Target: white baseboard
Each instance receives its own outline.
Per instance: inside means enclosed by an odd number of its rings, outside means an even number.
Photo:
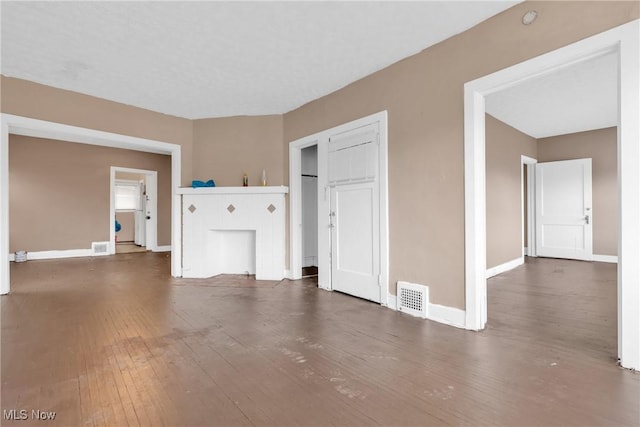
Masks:
[[[618,256],[604,255],[593,255],[593,261],[597,262],[612,263],[618,263]]]
[[[529,251],[528,247],[523,247],[523,253],[526,257],[527,256],[529,255]]]
[[[284,271],[284,278],[291,280],[293,280],[291,275],[291,271],[287,269],[285,270]]]
[[[387,307],[393,310],[397,310],[397,297],[398,296],[389,294],[388,297],[388,302]]]
[[[171,245],[166,245],[162,246],[158,246],[151,252],[170,252],[172,248]]]
[[[72,249],[70,250],[57,250],[43,251],[27,252],[27,260],[59,259],[65,258],[86,257],[91,257],[95,255],[91,249]],[[9,257],[9,261],[15,261],[15,254],[10,252]]]
[[[427,318],[434,321],[456,327],[464,329],[466,321],[466,315],[465,311],[457,308],[441,305],[429,303],[428,308]]]
[[[486,270],[486,279],[493,277],[497,275],[513,269],[523,264],[524,264],[524,257],[520,257],[495,267],[490,268]]]
[[[441,305],[428,302],[427,311],[427,319],[440,323],[464,329],[466,321],[466,311],[457,308]],[[387,307],[397,311],[397,296],[389,294]]]

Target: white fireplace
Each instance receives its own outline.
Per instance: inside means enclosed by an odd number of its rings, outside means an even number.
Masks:
[[[269,187],[237,187],[181,188],[178,193],[182,195],[183,246],[182,276],[186,278],[206,278],[221,274],[255,274],[257,280],[282,280],[285,272],[285,198],[288,188],[283,186]]]

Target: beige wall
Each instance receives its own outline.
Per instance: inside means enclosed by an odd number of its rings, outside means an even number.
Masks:
[[[217,186],[241,186],[244,172],[248,174],[250,186],[260,185],[263,169],[267,170],[267,185],[283,185],[284,181],[283,174],[285,167],[283,153],[283,117],[279,115],[267,116],[245,116],[195,120],[193,133],[194,139],[193,175],[195,179],[204,180],[213,179]]]
[[[487,268],[491,268],[513,260],[522,256],[523,245],[522,236],[521,175],[522,171],[521,162],[521,156],[525,155],[533,158],[537,157],[536,139],[529,136],[499,121],[490,115],[486,115],[486,216],[487,238]]]
[[[1,76],[2,89],[0,106],[2,113],[6,113],[109,132],[150,139],[181,145],[182,167],[182,185],[190,185],[192,173],[192,121],[94,97],[14,78]]]
[[[394,294],[397,280],[402,280],[429,285],[431,298],[434,303],[464,308],[464,287],[463,86],[466,82],[638,18],[639,2],[527,2],[517,5],[469,30],[349,85],[284,115],[285,166],[288,161],[288,145],[291,141],[382,110],[388,110],[389,123],[390,290]],[[532,25],[523,26],[521,16],[529,9],[537,9],[540,18]],[[283,170],[288,183],[288,169]]]
[[[592,177],[593,187],[592,191],[593,205],[593,253],[599,255],[617,255],[618,215],[617,180],[617,128],[608,128],[599,130],[572,134],[540,139],[538,141],[538,162],[544,162],[588,158],[592,158]]]
[[[116,179],[142,181],[146,183],[146,176],[142,174],[125,172],[120,171],[116,171],[115,176]]]
[[[169,156],[22,136],[11,135],[9,145],[10,211],[10,251],[20,250],[35,251],[73,249],[86,249],[91,247],[91,241],[109,241],[110,167],[116,166],[158,171],[158,245],[170,245],[171,185],[171,160]]]

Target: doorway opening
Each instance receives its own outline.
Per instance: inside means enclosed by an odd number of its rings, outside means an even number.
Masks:
[[[640,24],[637,20],[465,84],[465,272],[466,328],[476,330],[484,329],[487,319],[486,266],[485,169],[485,139],[484,128],[486,96],[535,77],[551,73],[562,68],[614,52],[618,55],[618,97],[617,110],[618,122],[617,131],[618,156],[618,256],[620,260],[617,269],[618,358],[622,366],[633,369],[640,369],[640,262],[640,230],[637,219],[640,215],[640,196],[636,184],[640,179],[640,172],[637,167],[640,155],[637,142],[640,138],[640,125],[638,118],[640,111],[640,41],[637,36]]]
[[[154,251],[158,251],[157,238],[158,217],[157,210],[157,171],[118,167],[112,166],[110,174],[110,216],[113,226],[110,233],[110,254]]]
[[[0,295],[8,294],[11,288],[9,252],[9,233],[10,229],[9,216],[9,134],[20,135],[77,143],[127,149],[171,156],[171,248],[171,276],[176,277],[182,276],[182,256],[181,217],[180,196],[177,192],[181,179],[181,145],[90,129],[8,114],[0,114],[2,125],[0,136],[0,289]],[[113,229],[114,223],[109,219],[109,229]]]
[[[301,150],[301,159],[302,165],[301,169],[302,235],[302,278],[318,276],[318,144],[306,147]]]

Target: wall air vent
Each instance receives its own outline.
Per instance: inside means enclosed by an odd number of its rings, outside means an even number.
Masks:
[[[397,302],[398,310],[400,311],[417,317],[426,318],[428,313],[429,291],[427,286],[400,281],[398,281],[397,288]]]
[[[92,256],[110,255],[109,254],[109,242],[92,242]]]

